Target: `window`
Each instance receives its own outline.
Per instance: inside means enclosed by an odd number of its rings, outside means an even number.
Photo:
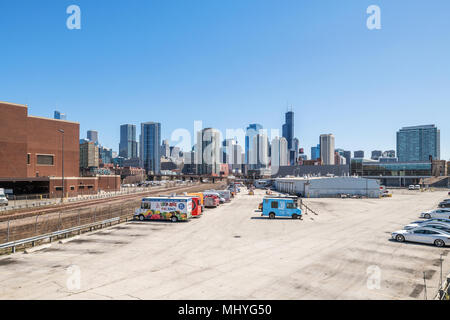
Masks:
[[[27,165],[30,165],[31,159],[31,154],[27,154]]]
[[[271,208],[278,209],[278,202],[277,201],[273,201],[271,204]]]
[[[37,155],[37,165],[54,165],[54,156],[52,155]]]
[[[76,187],[72,186],[71,185],[70,190],[74,191],[72,190],[75,190],[75,188]]]
[[[296,207],[294,203],[287,203],[286,208],[289,209],[295,209]]]
[[[423,234],[426,232],[423,230],[418,230],[413,232],[416,234]]]
[[[141,208],[144,209],[150,209],[150,203],[144,202],[143,204],[142,202]]]
[[[62,187],[55,187],[55,190],[58,191],[62,191]]]

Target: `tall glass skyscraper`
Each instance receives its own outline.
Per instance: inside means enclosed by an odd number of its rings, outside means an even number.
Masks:
[[[136,158],[138,157],[137,151],[136,130],[136,126],[131,124],[125,124],[120,126],[120,135],[119,152],[119,156],[129,159]]]
[[[399,162],[428,161],[431,155],[433,160],[440,160],[440,130],[434,125],[425,125],[423,126],[404,127],[397,132],[397,154]]]
[[[141,124],[141,148],[142,152],[141,156],[141,160],[144,167],[147,171],[151,171],[155,174],[160,174],[160,157],[161,135],[161,124],[154,122],[147,122]]]
[[[88,130],[87,133],[87,139],[95,143],[96,144],[98,144],[98,132],[94,130]]]
[[[249,164],[250,157],[249,159],[249,153],[251,150],[253,142],[253,138],[259,133],[259,131],[263,129],[262,125],[258,124],[251,124],[246,128],[245,145],[245,164]]]
[[[294,140],[293,142],[294,136],[294,112],[292,111],[288,111],[285,115],[285,123],[282,127],[282,136],[287,140],[288,144],[288,150],[292,150],[294,146]]]

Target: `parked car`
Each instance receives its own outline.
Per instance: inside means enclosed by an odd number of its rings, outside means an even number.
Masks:
[[[440,209],[441,208],[450,208],[450,201],[444,201],[442,202],[438,205]]]
[[[409,230],[400,230],[392,233],[392,238],[399,242],[403,242],[407,241],[421,243],[429,244],[433,244],[438,247],[443,247],[450,244],[450,233],[445,232],[441,230],[431,228],[422,227]]]
[[[204,206],[208,208],[214,208],[218,206],[220,202],[220,200],[218,196],[211,194],[207,195],[204,195]]]
[[[415,186],[413,185],[409,185],[408,189],[410,190],[414,190],[415,188]]]
[[[421,188],[421,186],[419,185],[415,185],[415,189],[414,187],[415,190],[420,190]]]
[[[422,218],[429,219],[433,218],[450,219],[450,209],[444,208],[442,209],[438,209],[425,212],[421,213],[420,217]]]
[[[0,189],[0,206],[8,206],[8,200],[5,194],[4,189]]]
[[[429,222],[427,223],[422,224],[417,228],[430,228],[437,229],[450,233],[450,225],[449,223],[433,222]],[[410,230],[415,229],[413,228],[411,229],[407,229]]]
[[[431,219],[416,221],[409,224],[404,227],[405,230],[410,230],[419,227],[425,226],[426,224],[433,223],[442,223],[449,224],[450,226],[450,219],[446,219],[434,218],[436,219]]]

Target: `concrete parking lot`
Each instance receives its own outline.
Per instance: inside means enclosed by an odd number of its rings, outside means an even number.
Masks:
[[[449,249],[410,243],[398,243],[390,240],[390,233],[415,220],[422,210],[433,209],[448,194],[442,191],[428,192],[394,190],[394,198],[374,199],[311,199],[305,200],[319,215],[309,214],[303,220],[281,219],[271,220],[263,218],[255,210],[264,195],[262,191],[257,191],[255,197],[242,192],[230,203],[206,211],[203,217],[185,223],[145,222],[131,222],[83,235],[63,244],[55,243],[46,249],[28,254],[18,253],[0,258],[0,298],[5,299],[424,299],[424,272],[428,299],[436,295],[440,277],[440,254],[444,254],[444,276],[450,272]]]

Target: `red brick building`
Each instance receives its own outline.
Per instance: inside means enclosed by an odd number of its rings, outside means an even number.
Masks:
[[[0,102],[0,178],[12,178],[62,176],[62,140],[64,135],[64,172],[67,177],[79,177],[79,124],[74,122],[29,116],[27,106],[15,104]],[[63,134],[57,130],[65,130]]]
[[[80,157],[79,136],[80,124],[70,121],[28,116],[28,106],[4,102],[0,102],[0,187],[13,188],[16,194],[25,193],[48,193],[55,196],[61,195],[62,189],[63,138],[64,140],[64,164],[65,190],[67,194],[73,195],[89,187],[92,192],[102,189],[106,191],[120,188],[120,177],[118,183],[115,178],[103,178],[105,182],[99,183],[99,178],[95,176],[94,181],[87,181],[88,185],[84,186],[84,182],[79,176],[79,163]],[[111,179],[115,181],[110,183]]]

